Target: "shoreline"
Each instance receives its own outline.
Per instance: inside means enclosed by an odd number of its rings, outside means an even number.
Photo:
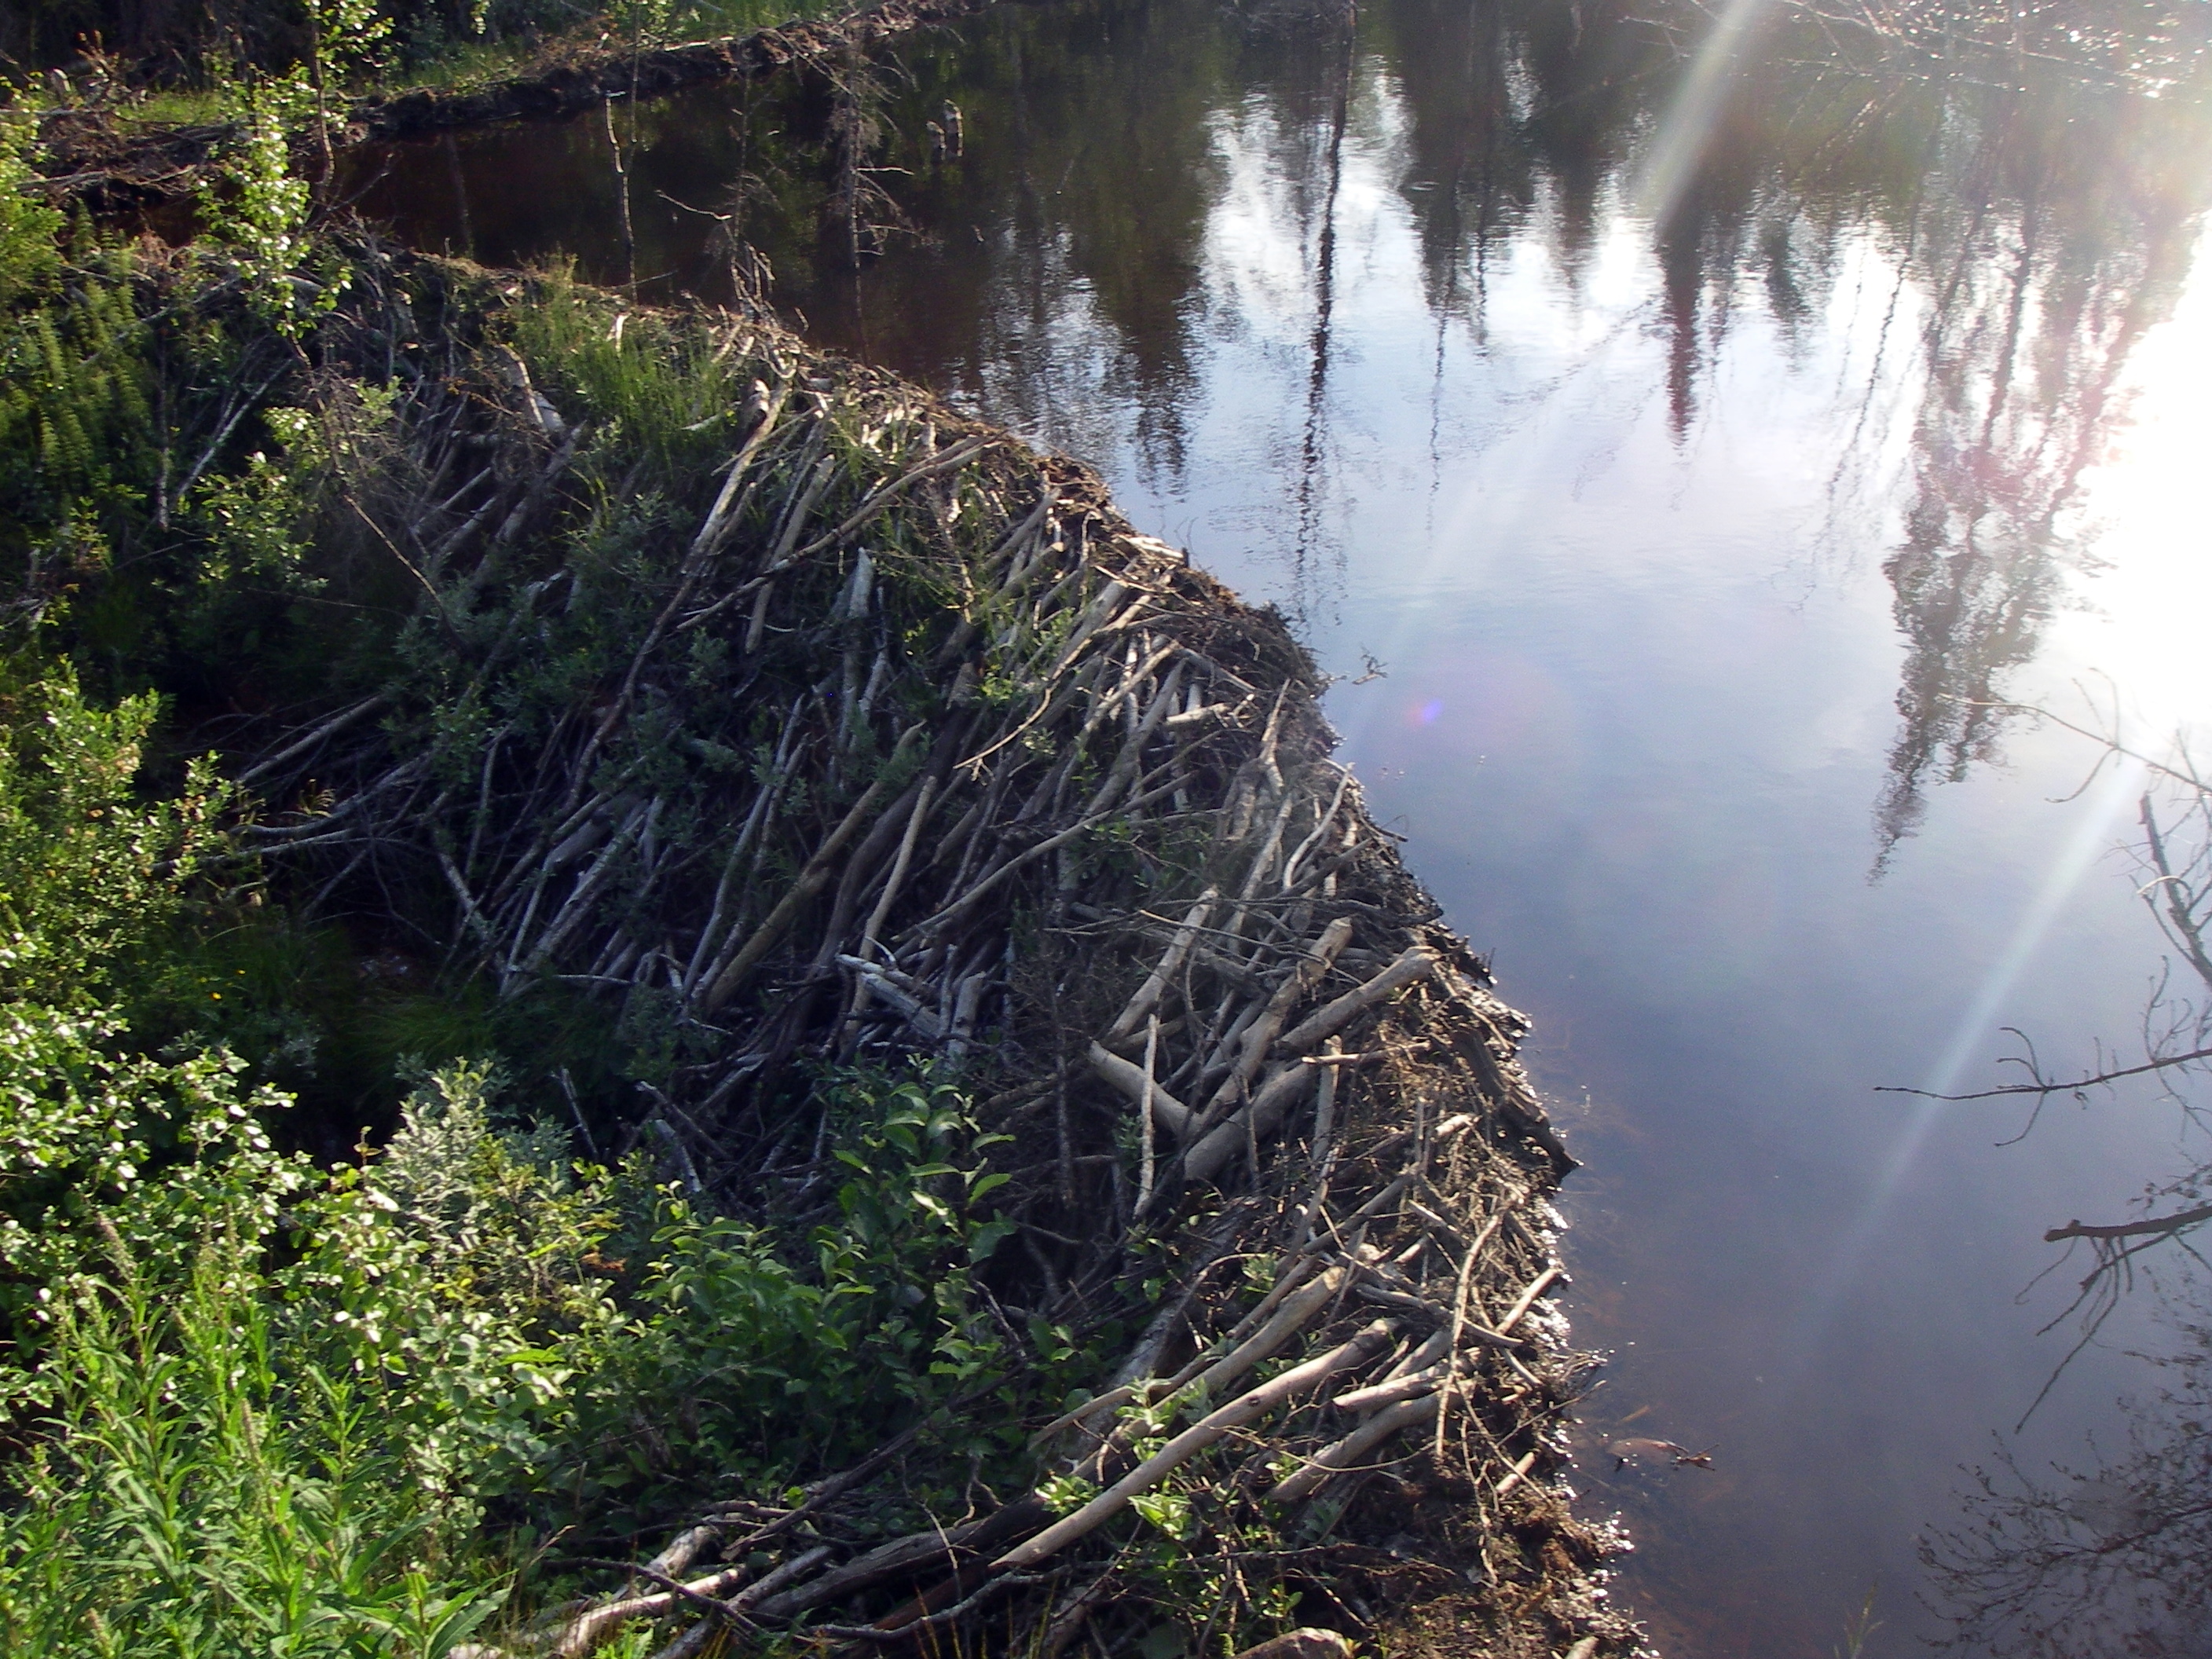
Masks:
[[[546,48],[538,67],[480,86],[424,87],[395,94],[369,94],[350,100],[336,150],[513,121],[562,119],[615,98],[659,97],[714,81],[763,77],[921,28],[957,21],[1010,0],[881,0],[840,18],[793,22],[738,36],[671,44],[633,56],[628,52],[556,43]],[[97,213],[116,213],[175,203],[193,194],[238,132],[234,124],[180,125],[131,131],[119,129],[109,110],[93,105],[49,111],[40,118],[40,143],[52,165],[41,185],[49,199],[82,203]]]

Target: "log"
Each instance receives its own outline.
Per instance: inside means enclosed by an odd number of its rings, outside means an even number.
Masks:
[[[1347,1264],[1328,1269],[1310,1283],[1285,1297],[1271,1318],[1254,1334],[1197,1376],[1201,1393],[1212,1396],[1281,1348],[1334,1298],[1354,1269]]]
[[[1332,921],[1291,971],[1241,1038],[1241,1053],[1207,1110],[1218,1111],[1246,1091],[1291,1012],[1320,980],[1352,936],[1353,922],[1346,916]]]
[[[1316,1079],[1316,1069],[1295,1064],[1285,1066],[1271,1078],[1245,1107],[1204,1136],[1184,1156],[1184,1175],[1192,1181],[1212,1181],[1247,1146],[1269,1136]]]
[[[1142,1024],[1180,969],[1200,931],[1210,920],[1220,897],[1218,889],[1209,885],[1188,910],[1173,935],[1168,949],[1158,963],[1104,1035],[1103,1041],[1109,1044],[1129,1036]]]
[[[1142,1103],[1147,1092],[1147,1073],[1142,1066],[1113,1054],[1096,1042],[1090,1045],[1090,1058],[1096,1073],[1134,1103]],[[1198,1115],[1154,1080],[1149,1085],[1152,1110],[1181,1142],[1188,1139],[1198,1121]]]

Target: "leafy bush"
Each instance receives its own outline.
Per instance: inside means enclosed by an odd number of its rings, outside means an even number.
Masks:
[[[840,1160],[849,1172],[834,1195],[834,1211],[794,1248],[776,1228],[708,1213],[672,1188],[663,1193],[635,1297],[635,1318],[603,1372],[577,1394],[568,1495],[599,1506],[610,1497],[645,1510],[669,1504],[678,1493],[744,1485],[769,1490],[857,1458],[891,1432],[1001,1376],[1014,1357],[981,1303],[970,1271],[1000,1244],[1012,1224],[982,1218],[977,1206],[1006,1176],[985,1172],[979,1154],[998,1138],[979,1134],[956,1090],[924,1074],[892,1080],[848,1076],[827,1091]]]
[[[981,1309],[969,1273],[1008,1230],[976,1210],[998,1180],[973,1162],[983,1144],[952,1089],[926,1079],[842,1080],[830,1091],[850,1175],[799,1249],[773,1229],[714,1216],[643,1172],[566,1167],[551,1137],[496,1128],[488,1071],[456,1066],[424,1080],[384,1157],[324,1176],[270,1151],[252,1115],[282,1103],[238,1095],[225,1061],[204,1057],[178,1067],[111,1063],[104,1121],[138,1117],[184,1116],[188,1152],[161,1174],[75,1175],[66,1251],[58,1230],[18,1231],[43,1282],[26,1311],[41,1335],[39,1363],[0,1376],[36,1433],[34,1454],[13,1471],[18,1504],[0,1532],[0,1629],[20,1651],[437,1655],[496,1609],[530,1541],[587,1509],[595,1530],[625,1515],[640,1525],[667,1522],[706,1486],[769,1491],[864,1452],[890,1431],[996,1379],[1012,1356]],[[190,1112],[149,1103],[191,1079],[199,1087]]]
[[[160,708],[151,695],[127,698],[111,711],[90,708],[67,666],[18,665],[13,675],[0,668],[0,1001],[37,1000],[80,1008],[116,991],[132,959],[143,957],[178,907],[183,885],[215,838],[213,823],[226,792],[204,762],[191,768],[183,792],[175,799],[141,804],[133,793],[143,749]]]

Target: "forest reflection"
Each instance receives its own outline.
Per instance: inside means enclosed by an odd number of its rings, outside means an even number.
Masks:
[[[729,248],[744,242],[769,257],[776,304],[824,342],[911,374],[1046,442],[1103,462],[1126,445],[1136,472],[1164,495],[1188,486],[1191,422],[1209,351],[1271,308],[1304,322],[1303,406],[1269,459],[1290,497],[1272,532],[1303,568],[1329,553],[1323,512],[1340,441],[1328,418],[1340,185],[1346,140],[1395,147],[1396,194],[1418,239],[1420,283],[1442,368],[1448,330],[1485,349],[1492,270],[1533,246],[1553,263],[1571,316],[1600,241],[1638,205],[1711,25],[1702,10],[1628,0],[1381,0],[1354,13],[1325,0],[1221,8],[1185,0],[1081,0],[998,12],[948,37],[907,43],[861,71],[757,89],[708,89],[643,112],[632,173],[641,291],[732,297]],[[1878,346],[1833,436],[1832,510],[1887,521],[1886,566],[1906,649],[1888,781],[1877,807],[1879,860],[1921,819],[1924,792],[1995,752],[2006,672],[2032,658],[2069,571],[2092,557],[2079,484],[2126,419],[2119,387],[2134,345],[2172,309],[2211,198],[2203,16],[2130,5],[1865,9],[1846,24],[1784,0],[1732,0],[1755,14],[1710,77],[1685,174],[1641,225],[1658,282],[1643,324],[1664,337],[1666,419],[1678,446],[1694,441],[1717,362],[1751,313],[1764,313],[1788,350],[1837,299],[1837,284],[1871,253],[1886,288]],[[501,263],[573,252],[587,275],[613,279],[616,175],[592,123],[391,151],[362,204],[414,236]],[[1258,157],[1295,259],[1258,267],[1264,291],[1222,293],[1208,276],[1239,153]],[[976,139],[956,167],[933,158],[925,134],[945,98],[967,106]],[[1859,500],[1899,431],[1911,434],[1907,500]],[[884,206],[862,235],[836,210],[855,164],[881,185]],[[840,155],[839,133],[870,133],[866,156]]]

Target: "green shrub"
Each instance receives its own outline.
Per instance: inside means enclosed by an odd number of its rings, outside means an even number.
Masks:
[[[778,1229],[709,1213],[673,1189],[663,1193],[629,1328],[604,1372],[577,1395],[568,1496],[651,1511],[691,1491],[776,1488],[855,1460],[894,1431],[1006,1373],[1016,1358],[987,1314],[970,1274],[1011,1230],[1011,1223],[983,1218],[979,1204],[1006,1177],[985,1172],[980,1153],[997,1138],[979,1134],[957,1091],[923,1074],[896,1079],[845,1078],[827,1091],[838,1159],[848,1174],[834,1194],[834,1213],[793,1243]]]
[[[192,766],[180,796],[140,803],[135,788],[144,746],[160,711],[153,696],[129,697],[110,711],[89,707],[69,667],[17,665],[0,669],[0,1000],[35,1000],[82,1009],[113,993],[177,911],[185,882],[216,838],[213,823],[227,792],[204,763]]]
[[[39,1358],[0,1375],[35,1448],[11,1473],[17,1502],[0,1533],[0,1624],[14,1651],[434,1655],[492,1612],[536,1540],[579,1518],[596,1531],[671,1523],[705,1490],[775,1492],[864,1454],[887,1434],[999,1379],[1017,1357],[986,1316],[969,1273],[1008,1231],[978,1208],[1000,1178],[981,1170],[981,1138],[952,1089],[926,1078],[840,1080],[828,1093],[848,1175],[821,1222],[801,1236],[715,1216],[644,1172],[568,1166],[556,1138],[495,1127],[490,1073],[460,1066],[425,1079],[384,1156],[325,1175],[271,1151],[255,1121],[282,1101],[237,1091],[231,1061],[102,1062],[81,1042],[67,1059],[108,1086],[85,1122],[181,1121],[180,1149],[157,1175],[113,1167],[78,1148],[64,1221],[15,1233]],[[999,1449],[990,1431],[947,1427],[959,1450]]]
[[[438,1659],[500,1607],[504,1589],[444,1577],[449,1544],[411,1476],[405,1443],[384,1413],[381,1379],[307,1358],[250,1267],[254,1240],[210,1231],[179,1272],[152,1273],[114,1232],[106,1275],[73,1275],[47,1302],[53,1337],[40,1383],[51,1435],[16,1471],[21,1502],[0,1532],[0,1628],[9,1652],[224,1659],[240,1654]]]

